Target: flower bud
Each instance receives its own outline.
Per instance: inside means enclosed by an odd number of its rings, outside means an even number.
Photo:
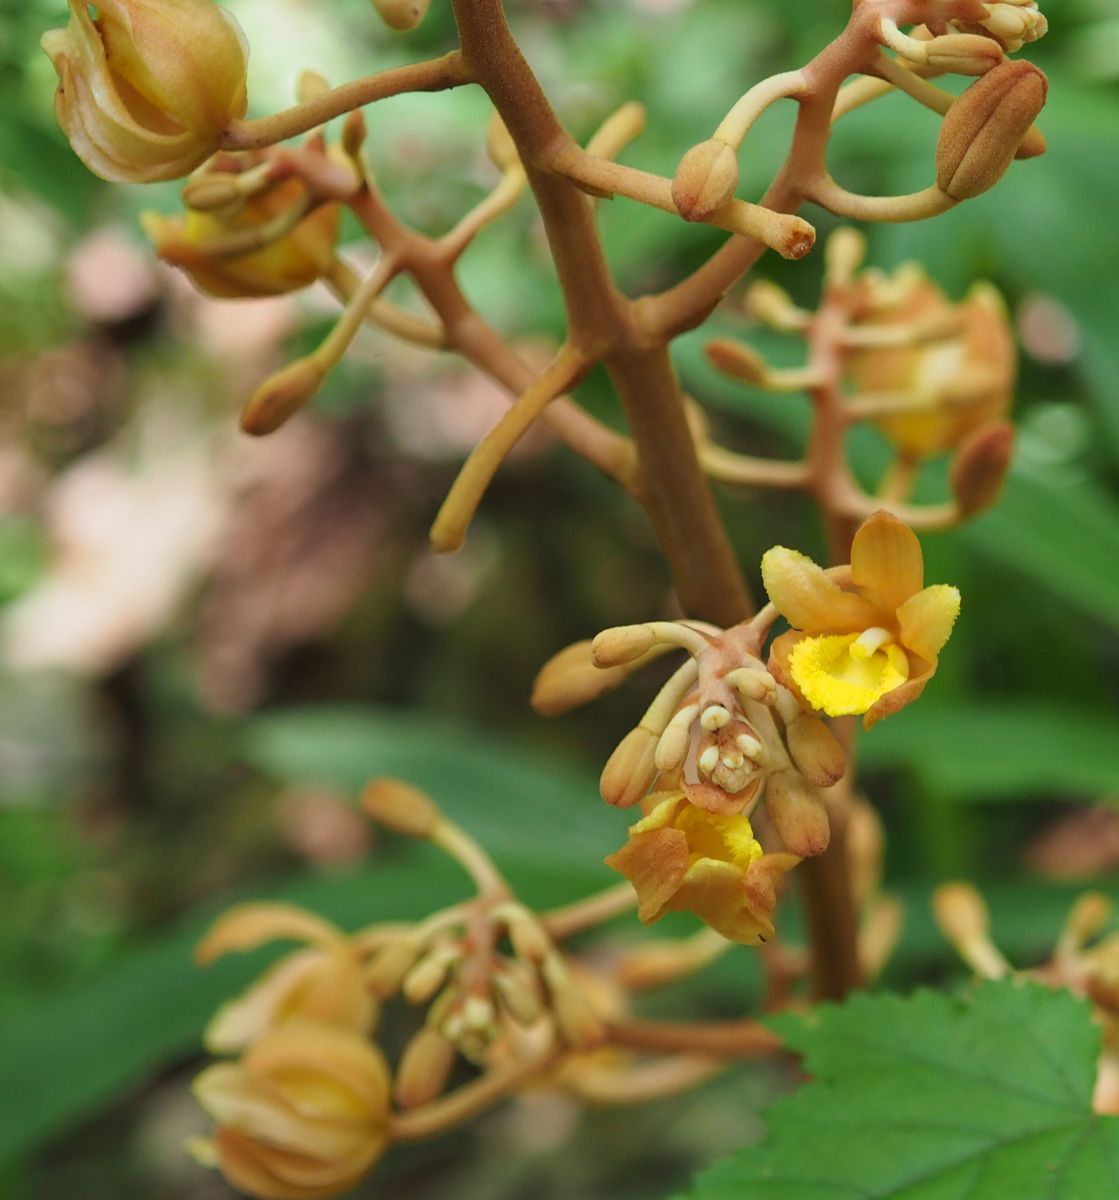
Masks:
[[[830,826],[826,808],[813,787],[800,775],[791,771],[782,771],[769,776],[766,807],[776,830],[789,852],[801,858],[813,857],[825,852],[830,840]]]
[[[592,645],[592,656],[596,667],[609,667],[629,663],[647,653],[656,643],[656,635],[647,625],[631,625],[616,627],[602,631],[594,639]]]
[[[953,462],[950,474],[950,485],[962,515],[969,516],[984,511],[996,502],[1003,486],[1012,458],[1015,434],[1013,426],[1008,422],[999,420],[991,422],[976,429],[962,442]]]
[[[739,171],[736,152],[730,145],[718,138],[712,138],[691,148],[684,156],[677,169],[672,188],[673,200],[678,211],[685,220],[699,222],[708,220],[732,199],[739,182]]]
[[[596,666],[592,654],[592,641],[585,640],[567,647],[551,658],[539,672],[534,683],[530,702],[535,712],[545,716],[559,715],[589,702],[618,686],[630,673],[626,666],[603,668]]]
[[[1047,18],[1039,11],[1036,0],[997,0],[983,5],[985,14],[970,22],[958,20],[953,23],[958,27],[972,33],[987,35],[1009,53],[1017,52],[1025,43],[1035,41],[1044,36],[1048,29]]]
[[[496,110],[491,114],[486,133],[486,148],[488,156],[497,168],[504,173],[519,165],[520,160],[516,145],[503,120]]]
[[[606,803],[619,807],[628,807],[637,803],[646,795],[657,773],[655,757],[660,735],[640,726],[630,731],[616,748],[606,763],[600,779],[600,792]]]
[[[422,791],[400,780],[382,778],[367,784],[362,793],[361,802],[365,810],[372,819],[402,835],[420,838],[430,837],[438,823],[443,819],[440,811],[433,801]]]
[[[841,779],[846,770],[846,758],[843,748],[827,724],[813,713],[802,712],[788,727],[786,736],[791,756],[799,771],[813,784],[820,787],[831,786]]]
[[[195,1082],[195,1092],[203,1108],[219,1123],[212,1141],[199,1146],[200,1155],[216,1163],[235,1187],[254,1196],[307,1200],[349,1190],[383,1153],[389,1141],[390,1075],[381,1053],[363,1037],[307,1022],[288,1025],[254,1044],[239,1063],[220,1063],[205,1069]]]
[[[425,17],[430,5],[430,0],[373,0],[376,9],[386,24],[391,28],[400,32],[407,32],[419,25]]]
[[[927,44],[927,64],[940,71],[964,75],[982,75],[1000,63],[1003,58],[1002,47],[991,37],[974,34],[950,34],[935,38]]]
[[[750,384],[763,385],[769,373],[769,367],[758,352],[750,347],[727,338],[719,338],[708,342],[704,348],[705,355],[709,362],[715,369],[728,376]]]
[[[410,1040],[405,1049],[398,1069],[394,1091],[397,1102],[401,1108],[406,1110],[420,1107],[436,1099],[444,1091],[457,1056],[454,1045],[440,1031],[426,1026]]]
[[[265,380],[257,389],[246,404],[241,416],[241,429],[250,435],[261,436],[274,432],[302,407],[311,400],[322,384],[324,373],[312,358],[301,358],[292,362]]]
[[[999,180],[1008,167],[1030,127],[1045,104],[1048,84],[1045,75],[1029,62],[1008,60],[975,81],[952,105],[942,123],[936,154],[938,188],[952,198],[961,201],[982,194]]]
[[[41,42],[61,79],[55,102],[56,117],[76,153],[94,173],[114,182],[147,182],[185,176],[217,150],[222,133],[246,111],[247,44],[234,18],[210,0],[100,0],[95,20],[84,0],[70,0],[71,20],[67,29],[47,32]]]

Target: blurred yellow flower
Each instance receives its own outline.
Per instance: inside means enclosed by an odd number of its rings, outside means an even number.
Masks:
[[[202,1106],[219,1123],[212,1139],[200,1139],[190,1146],[197,1159],[220,1168],[234,1186],[261,1200],[318,1200],[350,1189],[382,1154],[389,1141],[390,1075],[379,1049],[355,1034],[308,1022],[297,1022],[272,1032],[253,1045],[239,1063],[219,1063],[204,1070],[195,1081],[195,1092]]]
[[[142,182],[183,177],[216,151],[223,131],[246,111],[247,44],[234,18],[210,0],[103,0],[94,7],[81,0],[69,0],[71,19],[66,29],[48,31],[41,42],[61,79],[55,102],[56,117],[76,153],[96,175],[115,182]]]
[[[630,827],[628,843],[605,861],[631,881],[638,895],[638,917],[645,923],[652,923],[668,911],[691,911],[730,941],[753,944],[765,940],[773,931],[772,914],[776,905],[778,877],[798,861],[793,855],[764,855],[748,820],[744,815],[707,812],[691,804],[681,791],[661,801],[647,817]]]
[[[865,728],[916,699],[936,670],[938,655],[948,639],[960,609],[959,590],[948,585],[923,586],[923,559],[918,539],[911,529],[886,511],[876,512],[860,527],[852,542],[849,591],[805,555],[781,546],[769,550],[762,559],[763,582],[776,609],[794,628],[776,639],[771,649],[770,670],[809,706],[830,716],[864,714]]]

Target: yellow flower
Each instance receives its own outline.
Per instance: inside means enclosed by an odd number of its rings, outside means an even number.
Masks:
[[[795,628],[776,639],[771,649],[770,671],[809,706],[830,716],[864,714],[865,729],[916,699],[936,670],[938,656],[949,637],[961,605],[958,589],[945,585],[923,586],[923,557],[914,531],[886,511],[878,511],[861,526],[853,539],[848,589],[801,553],[780,546],[767,551],[762,562],[763,581],[774,606]]]
[[[41,41],[61,80],[55,101],[56,117],[76,153],[94,173],[115,182],[144,182],[185,176],[214,152],[225,129],[246,111],[247,46],[235,19],[209,0],[100,0],[94,18],[85,0],[70,0],[71,19],[67,29],[47,32]]]
[[[350,1189],[381,1155],[389,1141],[390,1075],[381,1053],[361,1036],[320,1025],[302,1021],[273,1032],[253,1045],[239,1063],[219,1063],[204,1070],[195,1081],[195,1092],[203,1108],[219,1123],[212,1139],[197,1140],[191,1147],[198,1159],[220,1168],[234,1186],[261,1200],[318,1200]]]
[[[756,944],[772,934],[779,879],[799,859],[785,854],[765,856],[745,815],[710,813],[691,804],[681,792],[661,801],[647,817],[630,827],[628,843],[605,861],[631,881],[639,898],[638,918],[651,924],[668,911],[691,911],[728,940]]]
[[[202,292],[222,298],[258,297],[286,293],[311,285],[327,270],[333,259],[339,228],[340,213],[338,204],[319,205],[288,232],[250,252],[238,255],[214,254],[207,247],[242,232],[249,233],[281,216],[300,201],[306,190],[302,182],[293,178],[246,202],[231,218],[189,209],[181,216],[169,217],[148,211],[140,219],[161,258],[185,270]]]
[[[887,294],[900,292],[900,300],[887,306],[871,305],[864,316],[873,326],[918,325],[959,320],[960,332],[953,336],[909,346],[883,347],[855,352],[847,363],[847,374],[858,393],[897,396],[899,409],[873,421],[886,438],[903,453],[921,461],[956,448],[970,431],[1009,412],[1016,376],[1016,350],[1004,304],[992,286],[978,283],[960,305],[952,305],[937,286],[909,267],[883,286]]]
[[[308,946],[281,959],[242,995],[222,1006],[206,1029],[206,1047],[215,1052],[237,1051],[292,1020],[310,1020],[357,1034],[368,1034],[377,1019],[377,1003],[366,986],[361,960],[350,939],[328,921],[289,904],[250,903],[234,907],[220,917],[196,950],[196,961],[205,966],[227,952],[249,950],[280,937],[305,942]]]

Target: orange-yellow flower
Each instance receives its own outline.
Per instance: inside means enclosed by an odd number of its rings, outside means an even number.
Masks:
[[[291,905],[276,903],[250,903],[234,907],[220,917],[196,950],[196,960],[204,966],[228,952],[249,950],[280,937],[307,943],[306,947],[282,958],[241,996],[222,1005],[206,1029],[205,1039],[208,1049],[220,1053],[240,1050],[292,1020],[311,1021],[359,1034],[369,1033],[377,1018],[377,1003],[368,990],[357,950],[343,932],[324,919]]]
[[[852,544],[849,586],[843,585],[803,554],[780,546],[767,551],[762,562],[763,583],[776,609],[794,628],[776,639],[771,649],[770,670],[809,706],[830,716],[864,714],[865,729],[918,698],[936,669],[938,656],[949,637],[961,605],[958,589],[945,585],[923,586],[923,559],[918,539],[909,527],[884,510],[873,514],[858,530]]]
[[[211,1139],[196,1141],[191,1148],[200,1160],[219,1167],[234,1186],[261,1200],[318,1200],[350,1189],[383,1153],[389,1140],[390,1076],[382,1055],[372,1044],[355,1034],[308,1022],[298,1022],[272,1032],[253,1045],[239,1063],[219,1063],[204,1070],[195,1081],[195,1092],[204,1109],[219,1123]]]
[[[147,211],[140,218],[160,257],[186,271],[201,291],[222,298],[257,297],[287,293],[313,284],[331,265],[338,236],[340,215],[337,203],[317,206],[288,232],[247,253],[232,255],[211,252],[208,247],[243,232],[249,233],[275,220],[299,203],[306,190],[304,183],[293,178],[246,202],[234,216],[226,217],[191,209],[173,218]]]
[[[61,79],[55,102],[56,117],[76,153],[94,173],[115,182],[142,182],[183,177],[216,151],[223,131],[246,111],[247,46],[235,19],[210,0],[99,0],[94,18],[85,0],[70,0],[71,19],[67,28],[46,33],[41,42]]]
[[[630,880],[638,895],[640,920],[650,924],[669,911],[691,911],[729,940],[752,944],[765,940],[773,931],[772,919],[780,876],[799,860],[792,855],[764,855],[746,816],[708,812],[691,804],[681,791],[661,801],[647,817],[630,827],[628,843],[605,862]]]

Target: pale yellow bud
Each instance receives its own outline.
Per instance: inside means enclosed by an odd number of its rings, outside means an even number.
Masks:
[[[430,0],[373,0],[374,6],[386,24],[391,28],[400,32],[406,32],[418,26],[425,16],[430,6]]]
[[[552,993],[552,1010],[557,1027],[567,1044],[579,1051],[593,1048],[600,1044],[605,1033],[602,1022],[593,1009],[587,997],[571,977],[559,956],[554,954],[544,961],[543,968],[544,977]]]
[[[356,158],[360,152],[367,136],[367,124],[364,112],[359,108],[349,113],[345,119],[342,132],[342,146],[345,154],[352,158]]]
[[[424,793],[406,782],[389,778],[381,778],[368,783],[362,792],[361,803],[368,815],[377,822],[406,837],[429,838],[443,818],[438,806]]]
[[[708,342],[704,348],[705,355],[713,367],[722,373],[745,382],[760,385],[764,384],[769,374],[769,367],[759,353],[750,347],[729,339],[720,338]]]
[[[940,71],[964,75],[982,75],[1003,60],[1002,47],[993,38],[974,34],[953,34],[935,38],[927,44],[927,64]]]
[[[419,956],[421,948],[411,937],[403,936],[388,942],[379,949],[366,970],[365,977],[370,990],[379,998],[386,998],[395,994],[400,988],[404,978]]]
[[[252,436],[261,436],[274,432],[314,397],[325,375],[313,358],[300,358],[289,364],[263,382],[251,396],[241,415],[241,429]]]
[[[797,332],[804,329],[811,315],[796,306],[787,292],[775,283],[765,280],[760,280],[751,286],[746,294],[745,305],[747,312],[757,320],[773,328],[786,332]]]
[[[183,188],[182,197],[185,204],[198,211],[212,211],[227,208],[243,200],[243,196],[239,185],[240,176],[227,172],[207,172],[191,178]]]
[[[977,80],[952,104],[942,124],[937,149],[937,184],[941,191],[958,201],[974,197],[994,186],[1008,168],[1031,125],[1045,104],[1048,84],[1045,75],[1028,61],[1006,61]]]
[[[829,787],[841,779],[846,769],[846,757],[842,746],[827,724],[815,714],[803,712],[788,727],[786,735],[790,754],[799,771],[813,784],[819,787]]]
[[[712,138],[689,149],[678,166],[673,183],[672,196],[677,210],[685,220],[697,222],[706,221],[732,200],[739,181],[739,171],[736,151],[722,139]]]
[[[517,957],[526,963],[537,964],[542,962],[552,953],[553,947],[547,934],[536,920],[526,911],[518,908],[509,914],[507,922],[508,933]]]
[[[454,946],[441,945],[434,948],[425,955],[411,968],[403,979],[401,991],[405,999],[411,1004],[425,1004],[439,991],[446,979],[451,966],[460,955],[459,949]]]
[[[76,153],[94,173],[115,182],[147,182],[185,176],[218,149],[223,132],[246,111],[247,46],[235,19],[210,0],[100,0],[95,20],[85,0],[70,0],[71,20],[68,28],[45,33],[41,43],[59,74],[60,84],[55,103],[56,117]]]
[[[495,109],[487,124],[486,147],[490,159],[499,170],[504,173],[519,165],[520,160],[517,148],[503,120]]]
[[[767,782],[766,807],[777,833],[790,853],[801,858],[813,857],[825,852],[830,840],[830,826],[826,808],[814,788],[797,772],[783,771],[771,775]]]
[[[543,1004],[538,990],[533,981],[524,970],[510,965],[497,970],[493,977],[493,986],[505,1010],[518,1024],[526,1026],[534,1024],[543,1015]]]
[[[867,242],[865,236],[859,231],[849,227],[841,227],[828,238],[825,247],[825,271],[829,280],[838,283],[846,283],[854,276],[865,260],[867,252]]]
[[[934,892],[932,904],[935,918],[940,929],[964,959],[978,974],[987,978],[1000,978],[1009,971],[1009,966],[990,939],[988,910],[978,891],[969,884],[959,882],[940,886]]]
[[[426,1026],[410,1040],[405,1049],[398,1068],[394,1090],[395,1097],[400,1107],[406,1110],[420,1107],[433,1101],[444,1091],[457,1056],[453,1043],[439,1031]]]
[[[592,645],[592,655],[595,665],[600,668],[627,664],[647,653],[656,643],[656,635],[647,625],[632,625],[612,628],[601,632],[594,639]]]
[[[657,773],[655,757],[660,734],[638,726],[629,733],[615,749],[604,768],[600,780],[600,792],[606,803],[620,807],[628,807],[637,803],[646,795]]]
[[[626,678],[629,672],[625,666],[602,668],[596,666],[592,653],[592,641],[585,640],[566,647],[547,662],[536,677],[530,701],[534,710],[541,715],[550,716],[559,715],[593,700],[616,687]]]

